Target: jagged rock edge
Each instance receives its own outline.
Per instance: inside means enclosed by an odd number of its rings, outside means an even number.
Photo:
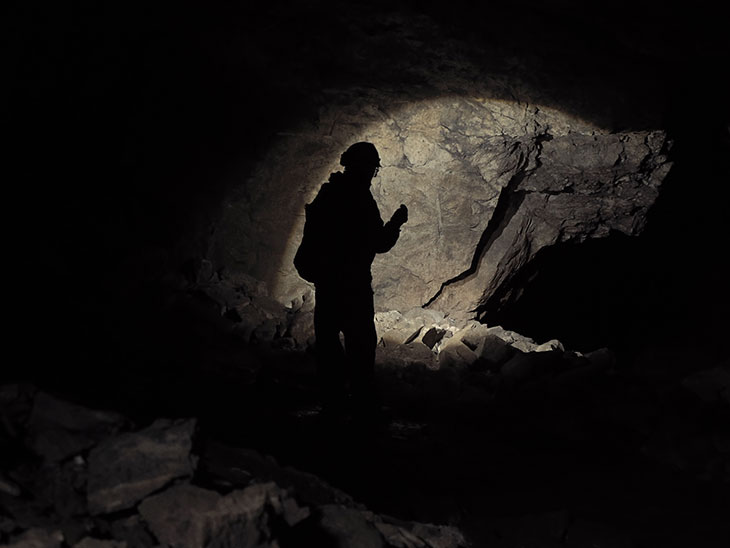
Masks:
[[[536,171],[541,166],[540,157],[543,141],[552,139],[552,135],[546,130],[535,137],[533,146],[529,146],[521,158],[517,171],[502,189],[496,206],[491,217],[478,242],[470,265],[468,269],[442,283],[439,289],[422,307],[427,308],[439,298],[446,287],[460,281],[467,279],[477,273],[482,257],[487,253],[491,246],[499,237],[518,211],[527,191],[517,191],[516,189],[525,178]],[[530,164],[530,156],[534,153],[535,168],[527,169]],[[518,147],[522,143],[518,140],[513,146]],[[475,309],[468,312],[475,312]]]

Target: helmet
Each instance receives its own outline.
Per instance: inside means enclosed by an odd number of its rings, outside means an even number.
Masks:
[[[380,158],[376,148],[372,143],[366,142],[359,142],[352,145],[341,155],[340,164],[345,167],[380,167]]]

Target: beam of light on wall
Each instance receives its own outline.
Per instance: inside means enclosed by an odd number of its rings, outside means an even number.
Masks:
[[[378,91],[360,89],[334,95],[331,103],[320,111],[319,120],[280,135],[266,156],[228,201],[215,244],[218,262],[230,270],[239,270],[266,282],[271,296],[285,305],[305,292],[309,285],[298,277],[292,262],[303,232],[304,205],[312,200],[331,172],[339,170],[339,155],[355,141],[371,141],[379,150],[383,166],[371,189],[385,221],[401,202],[409,206],[409,219],[394,250],[376,258],[373,269],[376,306],[404,310],[423,305],[439,291],[442,283],[469,270],[474,259],[474,252],[496,208],[500,194],[518,172],[534,167],[536,138],[571,134],[602,135],[608,131],[558,110],[524,102],[454,95],[412,100]]]

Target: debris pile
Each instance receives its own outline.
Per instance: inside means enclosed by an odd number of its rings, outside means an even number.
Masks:
[[[462,534],[453,527],[404,522],[371,512],[319,478],[291,469],[282,469],[274,461],[251,450],[234,450],[238,467],[223,466],[213,482],[209,480],[216,463],[207,464],[205,479],[199,473],[200,458],[195,449],[197,426],[196,419],[159,419],[140,429],[119,414],[89,409],[63,400],[29,386],[16,384],[1,387],[3,471],[0,475],[0,542],[9,547],[144,548],[163,545],[184,548],[223,546],[292,546],[455,547],[467,545]],[[257,477],[255,472],[264,470],[285,486]],[[248,467],[251,473],[242,473],[241,467]]]

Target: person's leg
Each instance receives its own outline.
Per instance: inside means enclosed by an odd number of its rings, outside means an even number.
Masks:
[[[352,382],[352,390],[355,403],[367,405],[374,403],[375,399],[374,372],[375,353],[377,342],[377,338],[374,320],[373,291],[368,285],[367,287],[349,293],[348,297],[350,304],[343,325],[347,358]]]
[[[341,321],[340,307],[341,297],[338,292],[331,289],[317,287],[315,298],[314,323],[316,341],[317,373],[325,404],[332,405],[344,398],[346,373],[345,366],[345,354],[340,341]]]

